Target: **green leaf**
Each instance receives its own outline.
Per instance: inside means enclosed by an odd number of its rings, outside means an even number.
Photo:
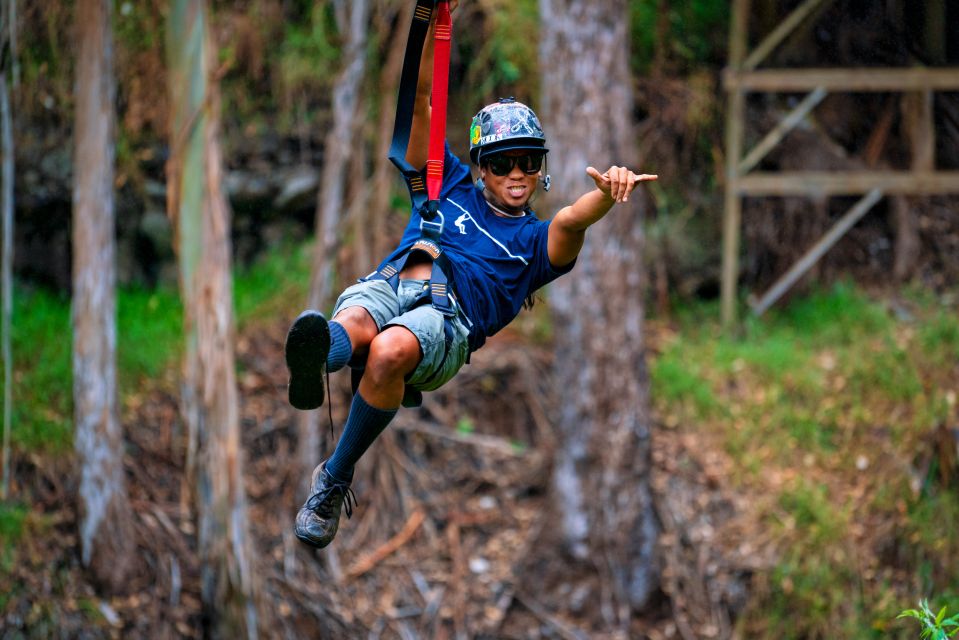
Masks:
[[[472,421],[468,417],[464,417],[459,420],[456,426],[456,430],[459,434],[463,435],[467,435],[471,434],[475,431],[475,427]]]
[[[946,611],[946,607],[944,605],[937,615],[935,619],[935,623],[936,625],[940,625],[945,615]]]

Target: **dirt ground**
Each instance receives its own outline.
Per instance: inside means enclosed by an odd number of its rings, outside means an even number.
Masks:
[[[749,497],[729,494],[723,486],[730,465],[718,448],[682,428],[654,425],[652,481],[661,525],[662,591],[641,616],[634,616],[625,630],[595,567],[575,561],[565,553],[556,531],[550,486],[551,452],[556,443],[549,417],[556,400],[548,395],[549,350],[506,332],[490,341],[451,384],[428,396],[423,408],[403,411],[361,462],[353,486],[359,502],[351,520],[343,518],[336,542],[324,551],[310,550],[292,537],[293,516],[306,497],[309,473],[297,459],[297,414],[286,402],[286,372],[281,355],[286,321],[245,329],[238,344],[249,515],[260,585],[262,637],[385,638],[727,638],[749,597],[750,577],[771,563],[772,552],[750,543]],[[123,638],[190,638],[203,636],[195,529],[183,467],[185,445],[173,374],[127,401],[123,418],[128,444],[126,466],[137,534],[140,566],[125,595],[101,599],[80,567],[76,537],[75,476],[69,460],[29,456],[16,460],[17,491],[43,513],[18,548],[2,579],[9,597],[0,600],[4,637]],[[333,375],[332,418],[337,435],[349,405],[348,374]],[[320,417],[324,453],[332,450],[326,406]]]

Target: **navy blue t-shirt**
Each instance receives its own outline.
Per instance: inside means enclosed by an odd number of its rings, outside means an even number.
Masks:
[[[504,217],[496,215],[489,207],[481,191],[473,184],[469,167],[452,154],[447,143],[445,152],[443,185],[437,222],[443,222],[440,244],[451,265],[454,290],[464,312],[472,323],[470,342],[472,350],[478,349],[488,336],[493,335],[516,317],[529,294],[572,269],[573,263],[555,269],[550,263],[547,252],[547,234],[549,222],[540,220],[530,213],[522,217]],[[419,237],[421,217],[414,211],[397,249],[381,264],[379,268],[403,255]]]

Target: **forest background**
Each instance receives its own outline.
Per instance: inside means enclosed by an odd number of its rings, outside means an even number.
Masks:
[[[289,321],[309,302],[327,309],[338,288],[370,269],[403,229],[408,213],[405,190],[385,159],[409,9],[405,3],[268,0],[208,3],[208,34],[215,53],[205,75],[218,90],[223,193],[229,203],[238,418],[251,561],[260,580],[252,593],[209,594],[209,580],[188,417],[183,417],[184,302],[169,187],[177,104],[171,94],[171,1],[110,2],[115,81],[116,351],[123,476],[129,497],[129,530],[114,522],[138,558],[116,583],[86,560],[80,524],[84,518],[70,349],[75,262],[75,148],[81,2],[5,3],[5,27],[14,167],[12,378],[4,403],[12,426],[0,518],[0,613],[4,637],[222,637],[231,601],[247,599],[244,634],[281,637],[913,637],[917,629],[895,615],[923,598],[959,610],[959,470],[957,446],[959,220],[954,197],[888,198],[851,230],[774,311],[723,332],[718,319],[725,101],[720,74],[728,58],[729,2],[634,0],[609,5],[623,11],[627,44],[618,50],[632,95],[628,110],[637,169],[661,175],[636,203],[643,239],[629,248],[627,261],[642,278],[640,362],[632,370],[563,371],[563,291],[543,293],[539,304],[490,343],[455,382],[398,421],[358,472],[359,509],[330,550],[318,556],[297,546],[288,532],[313,461],[333,444],[316,416],[297,416],[286,404],[282,343]],[[556,527],[564,452],[575,445],[561,427],[563,406],[598,401],[590,392],[564,393],[579,377],[626,376],[640,386],[629,402],[649,432],[635,459],[636,483],[595,451],[582,462],[585,476],[611,476],[654,519],[653,580],[639,599],[615,572],[614,536],[584,554]],[[501,95],[555,110],[558,70],[574,65],[569,55],[544,56],[550,5],[572,15],[591,3],[479,0],[461,3],[455,18],[448,132],[453,151],[464,158],[469,117]],[[821,5],[771,61],[777,66],[955,66],[959,61],[958,15],[949,2],[836,2]],[[908,167],[909,138],[899,94],[832,94],[763,162],[765,168]],[[752,198],[744,202],[740,287],[761,292],[843,213],[850,199]],[[959,169],[959,96],[940,92],[934,100],[937,168]],[[759,139],[801,96],[752,96],[747,105],[750,140]],[[753,44],[802,2],[753,0],[749,28]],[[348,405],[349,381],[333,379],[332,417],[338,431]],[[551,153],[554,177],[565,159]],[[592,10],[609,20],[610,6]]]

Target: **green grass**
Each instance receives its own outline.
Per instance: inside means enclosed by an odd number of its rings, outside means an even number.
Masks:
[[[137,389],[144,379],[159,377],[182,352],[182,309],[177,292],[170,289],[150,291],[139,289],[118,291],[117,302],[117,357],[118,377],[121,393],[128,393]]]
[[[28,514],[28,509],[22,505],[5,503],[0,503],[0,546],[7,545],[15,545],[20,539],[24,529],[24,524]]]
[[[72,396],[70,308],[68,299],[43,290],[20,287],[15,290],[11,334],[11,345],[13,365],[12,414],[11,440],[14,446],[32,450],[47,449],[63,451],[72,444]]]
[[[22,285],[15,288],[11,337],[14,366],[13,406],[11,440],[17,449],[55,454],[70,450],[73,446],[72,341],[70,301],[65,296],[42,289]],[[176,367],[183,350],[182,326],[183,311],[177,290],[171,289],[145,290],[136,288],[119,290],[117,294],[117,376],[121,396],[141,389],[146,380],[160,378]],[[311,244],[276,249],[250,268],[240,271],[234,279],[234,297],[238,324],[274,316],[282,310],[301,307],[306,298]]]
[[[744,637],[783,638],[865,638],[910,637],[906,624],[894,617],[918,597],[939,595],[950,608],[957,607],[950,588],[959,583],[959,503],[954,487],[943,486],[930,447],[932,430],[955,419],[959,371],[959,314],[930,295],[910,295],[896,312],[848,284],[839,284],[793,301],[761,318],[745,317],[737,336],[721,332],[715,303],[681,303],[671,322],[669,336],[651,359],[651,396],[657,416],[668,425],[706,433],[724,447],[732,462],[732,481],[741,491],[765,501],[757,525],[776,541],[778,560],[768,572],[756,577],[758,587],[740,623]],[[933,459],[918,494],[909,470]],[[867,523],[888,522],[889,532],[880,535],[862,527]],[[921,589],[911,601],[902,601],[902,592]]]

